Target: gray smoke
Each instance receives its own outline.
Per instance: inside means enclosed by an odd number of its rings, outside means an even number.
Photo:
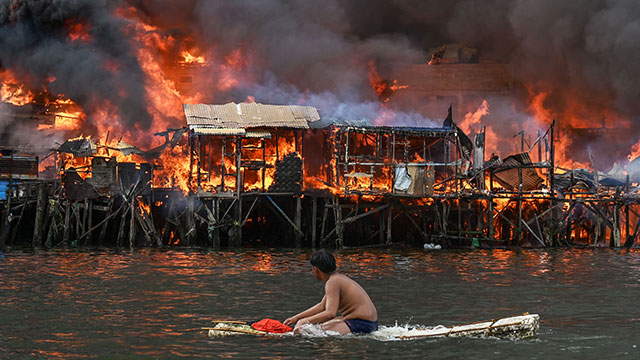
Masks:
[[[141,0],[131,2],[151,19],[166,28],[175,28],[192,35],[197,43],[214,48],[216,52],[226,54],[241,46],[250,50],[261,62],[249,70],[258,84],[267,84],[274,76],[279,83],[314,93],[330,92],[341,98],[355,94],[361,101],[374,101],[375,97],[368,85],[366,61],[374,60],[384,78],[393,67],[425,62],[427,49],[446,43],[458,42],[480,49],[483,58],[511,63],[514,79],[538,83],[540,88],[553,93],[560,108],[568,91],[583,98],[587,104],[600,97],[613,102],[614,109],[624,115],[635,116],[640,112],[638,77],[640,46],[636,40],[640,34],[640,3],[632,0],[611,1],[603,0],[558,1],[552,0],[425,1],[397,0],[386,1],[340,0],[318,2],[300,1],[196,1]],[[211,94],[211,101],[229,100],[230,94]]]

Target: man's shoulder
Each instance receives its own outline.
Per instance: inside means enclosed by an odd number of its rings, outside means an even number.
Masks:
[[[354,281],[354,280],[347,276],[343,274],[339,273],[334,273],[329,278],[327,282],[328,285],[330,283],[338,285],[349,283]]]

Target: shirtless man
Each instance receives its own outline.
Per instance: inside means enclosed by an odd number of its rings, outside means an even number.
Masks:
[[[309,323],[315,324],[320,323],[322,328],[344,334],[352,333],[357,334],[369,333],[378,329],[377,310],[367,293],[358,283],[346,276],[336,272],[336,265],[334,256],[329,252],[323,249],[314,253],[310,260],[315,278],[325,283],[325,294],[321,302],[302,312],[285,320],[284,325],[295,325],[294,331],[300,334],[302,325]]]

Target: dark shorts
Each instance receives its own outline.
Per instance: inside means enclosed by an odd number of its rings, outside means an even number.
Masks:
[[[373,321],[358,319],[343,320],[353,334],[367,334],[372,332],[378,330],[378,321]]]

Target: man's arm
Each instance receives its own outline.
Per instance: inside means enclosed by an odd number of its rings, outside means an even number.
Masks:
[[[325,295],[321,301],[321,302],[298,314],[285,320],[282,324],[289,325],[294,324],[301,319],[317,314],[323,311],[325,307],[326,297]]]
[[[296,328],[307,323],[322,323],[335,318],[338,312],[340,297],[340,290],[338,282],[328,281],[325,285],[325,296],[323,299],[324,306],[320,311],[314,314],[309,314],[298,318],[298,323]]]

